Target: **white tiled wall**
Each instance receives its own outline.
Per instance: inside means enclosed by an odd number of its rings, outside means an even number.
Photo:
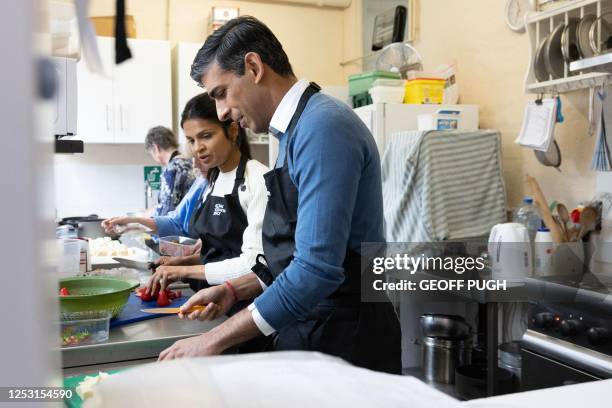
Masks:
[[[85,153],[69,155],[58,154],[54,155],[55,205],[57,218],[95,214],[104,217],[123,215],[129,212],[138,212],[144,209],[145,204],[144,195],[144,166],[157,165],[145,151],[143,144],[119,144],[115,145],[85,144]],[[251,145],[252,157],[267,165],[268,161],[268,145]]]
[[[58,218],[96,214],[102,217],[121,215],[127,212],[140,211],[144,209],[144,183],[143,166],[156,164],[145,151],[142,144],[128,145],[104,145],[86,144],[84,154],[64,155],[56,154],[54,158],[55,162],[55,205]]]

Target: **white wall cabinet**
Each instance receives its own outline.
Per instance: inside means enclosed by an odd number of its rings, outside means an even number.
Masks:
[[[174,91],[175,89],[174,99],[176,102],[174,109],[176,121],[175,122],[175,131],[179,138],[179,143],[183,148],[185,144],[185,138],[180,123],[182,112],[187,102],[193,97],[205,91],[203,88],[199,87],[195,81],[190,76],[191,65],[197,53],[202,46],[202,43],[181,42],[176,45],[175,50],[174,82],[175,84]]]
[[[78,96],[78,110],[77,137],[88,143],[143,143],[147,130],[157,125],[172,127],[171,57],[170,52],[170,43],[166,41],[129,39],[128,43],[133,57],[119,65],[114,65],[114,38],[98,36],[97,41],[106,76],[92,74],[87,68],[84,59],[77,64]]]

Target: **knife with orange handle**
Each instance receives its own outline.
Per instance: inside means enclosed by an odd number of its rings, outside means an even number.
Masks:
[[[155,308],[141,309],[142,312],[154,314],[178,314],[180,311],[180,307],[165,307],[161,308]],[[206,305],[196,305],[189,309],[190,310],[186,313],[190,313],[199,310],[204,310],[206,307]]]

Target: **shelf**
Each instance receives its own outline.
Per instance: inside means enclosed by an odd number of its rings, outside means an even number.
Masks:
[[[599,17],[604,12],[612,7],[612,0],[574,0],[554,9],[528,14],[526,18],[526,27],[529,39],[530,51],[527,70],[524,82],[525,93],[538,94],[557,94],[596,87],[607,83],[612,71],[612,59],[603,63],[611,62],[609,66],[602,66],[601,61],[590,58],[570,63],[564,60],[560,62],[560,50],[547,51],[550,43],[542,48],[543,41],[554,32],[558,35],[557,27],[563,24],[567,25],[571,22],[589,15]],[[551,67],[541,68],[550,54],[553,62],[554,72],[561,78],[538,82],[537,78],[543,76],[542,70],[550,71]],[[534,60],[539,52],[538,75],[534,66]]]
[[[552,94],[568,92],[583,89],[595,87],[602,85],[607,81],[610,76],[608,73],[587,73],[569,77],[530,84],[526,85],[526,92],[536,94]]]
[[[595,4],[602,0],[582,0],[580,1],[573,1],[565,5],[552,9],[544,11],[531,13],[527,15],[526,20],[526,24],[537,23],[535,22],[546,20],[580,8]]]
[[[569,67],[570,71],[581,71],[595,68],[600,71],[604,71],[608,73],[612,73],[612,53],[607,53],[583,59],[572,62]]]

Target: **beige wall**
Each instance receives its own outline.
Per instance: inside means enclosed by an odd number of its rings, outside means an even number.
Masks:
[[[499,129],[502,135],[504,174],[510,205],[518,205],[524,192],[522,180],[525,173],[533,174],[539,181],[549,201],[553,199],[575,206],[580,201],[591,198],[595,185],[595,173],[589,170],[595,138],[587,136],[587,107],[588,91],[579,91],[562,96],[565,122],[556,126],[556,138],[560,146],[563,159],[560,173],[553,169],[541,166],[536,160],[532,152],[519,147],[513,143],[521,127],[524,104],[535,97],[524,93],[523,81],[529,58],[529,47],[527,34],[517,34],[508,29],[504,21],[504,1],[500,0],[418,0],[416,48],[423,54],[426,70],[454,59],[458,65],[458,77],[462,103],[476,104],[480,106],[480,127]]]
[[[504,172],[510,206],[518,205],[525,192],[522,181],[524,173],[530,173],[537,178],[549,200],[556,199],[572,206],[591,197],[595,186],[595,174],[589,169],[595,138],[587,136],[587,90],[563,95],[565,122],[557,126],[555,134],[563,155],[562,173],[540,165],[530,151],[519,147],[513,143],[520,129],[524,104],[534,97],[523,93],[523,81],[529,57],[528,34],[517,34],[507,28],[504,21],[504,0],[417,0],[417,29],[415,45],[423,55],[426,69],[432,69],[439,64],[454,61],[458,64],[458,79],[461,91],[461,102],[480,105],[481,127],[498,129],[502,133]],[[361,0],[353,0],[351,6],[345,10],[244,1],[170,0],[166,19],[168,2],[164,0],[129,0],[128,13],[135,16],[138,38],[165,39],[168,32],[170,41],[203,41],[206,35],[207,19],[212,6],[235,6],[240,8],[240,13],[254,15],[270,26],[284,45],[298,76],[316,80],[321,83],[343,85],[347,75],[361,70],[359,61],[343,67],[339,63],[361,55]],[[114,0],[92,0],[90,15],[114,15]]]
[[[298,77],[304,77],[328,85],[341,85],[345,82],[343,70],[339,63],[342,62],[345,37],[344,28],[344,17],[345,11],[341,9],[288,5],[246,1],[182,0],[131,0],[127,2],[127,13],[134,16],[138,38],[159,39],[166,39],[167,32],[170,42],[203,42],[207,34],[208,16],[213,6],[225,6],[238,7],[241,15],[253,15],[267,24],[277,36],[283,45]],[[115,0],[92,0],[90,8],[90,15],[115,15]],[[169,15],[169,27],[165,26]],[[354,41],[360,41],[357,36]]]

